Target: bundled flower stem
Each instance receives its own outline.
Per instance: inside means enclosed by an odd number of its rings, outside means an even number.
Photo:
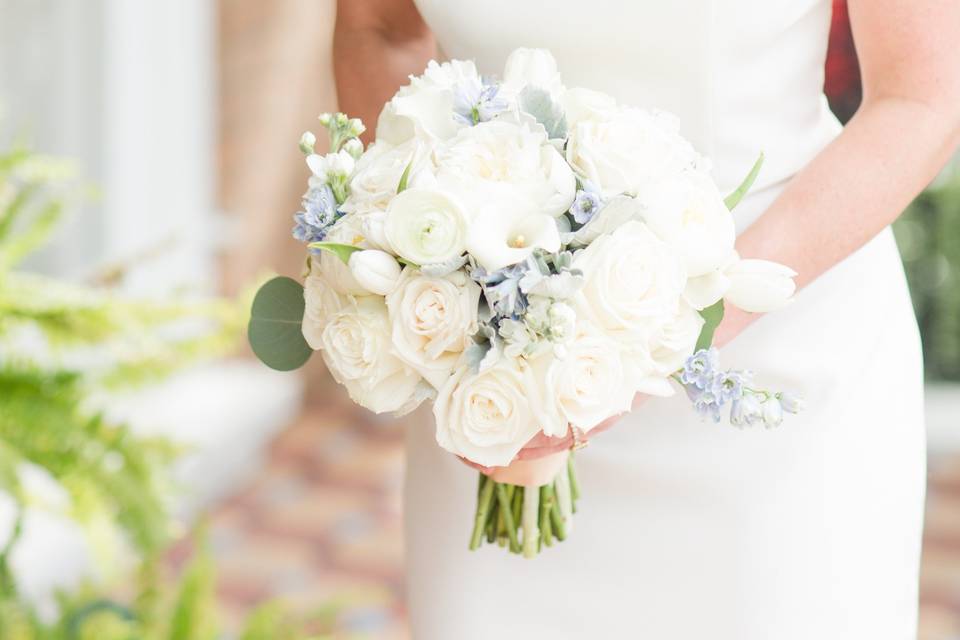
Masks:
[[[497,481],[483,473],[479,474],[478,496],[473,529],[469,546],[470,550],[477,550],[486,541],[508,549],[512,553],[520,554],[528,558],[535,557],[544,546],[551,547],[555,541],[561,542],[565,540],[572,526],[572,517],[579,492],[575,471],[571,455],[564,467],[552,482],[539,487],[516,485]]]

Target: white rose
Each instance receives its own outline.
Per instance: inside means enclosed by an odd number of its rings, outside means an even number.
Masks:
[[[651,348],[651,355],[655,370],[661,375],[668,376],[682,368],[687,358],[693,354],[697,340],[700,334],[704,321],[698,312],[686,303],[682,303],[675,317],[662,327]]]
[[[526,86],[538,87],[548,91],[556,99],[560,97],[564,90],[556,61],[549,51],[542,49],[518,48],[509,55],[506,62],[503,77],[503,90],[509,95],[517,95]]]
[[[725,269],[724,274],[730,281],[730,285],[724,296],[727,301],[748,312],[761,313],[776,310],[789,304],[796,289],[796,285],[793,278],[797,276],[796,272],[781,264],[764,260],[752,259],[741,259]]]
[[[700,171],[686,171],[649,186],[638,198],[643,206],[643,219],[651,230],[681,254],[689,277],[693,278],[713,272],[728,262],[734,249],[736,231],[733,216],[727,208],[716,185],[710,176]]]
[[[313,259],[319,263],[319,271],[334,290],[341,294],[350,295],[367,295],[368,291],[355,278],[348,267],[339,257],[328,251],[323,251]],[[358,246],[364,246],[364,238],[361,226],[362,220],[356,215],[348,214],[339,220],[330,230],[323,241]]]
[[[529,199],[517,194],[511,198],[491,198],[479,211],[468,229],[466,248],[472,257],[489,272],[524,261],[537,248],[553,253],[560,249],[560,237],[555,218],[540,212]]]
[[[380,295],[386,295],[392,291],[400,278],[401,270],[399,264],[394,256],[379,250],[370,249],[355,252],[350,255],[348,265],[351,272],[357,282],[370,293]]]
[[[582,270],[584,275],[584,285],[574,299],[577,312],[582,317],[590,318],[598,327],[627,346],[644,351],[647,345],[665,323],[675,316],[686,281],[686,274],[682,263],[674,251],[647,228],[642,222],[629,221],[610,234],[600,236],[586,248],[577,252],[573,260],[573,266]]]
[[[442,386],[453,370],[460,355],[476,333],[480,287],[460,270],[443,277],[426,277],[414,268],[406,267],[395,288],[386,298],[390,318],[393,348],[398,357],[420,373],[429,383],[438,388]]]
[[[389,320],[386,306],[381,298],[373,296],[354,299],[331,317],[322,332],[320,342],[322,356],[333,377],[346,387],[353,401],[377,413],[396,411],[409,408],[410,401],[417,393],[421,377],[392,353]]]
[[[391,200],[397,193],[398,185],[407,166],[411,167],[407,184],[412,186],[416,181],[417,175],[424,171],[429,172],[433,170],[429,145],[415,139],[396,147],[381,141],[374,143],[358,161],[350,185],[350,193],[340,209],[346,212],[364,213],[385,210]]]
[[[542,430],[549,435],[561,436],[567,432],[567,424],[560,416],[555,406],[551,406],[546,400],[541,377],[534,369],[536,362],[532,363],[523,358],[503,358],[492,366],[475,374],[467,365],[458,368],[439,391],[434,407],[437,443],[446,450],[485,466],[506,466],[532,437]]]
[[[565,117],[569,128],[584,120],[606,120],[613,116],[617,107],[616,101],[613,97],[598,91],[582,88],[571,88],[564,93],[561,101],[565,111]]]
[[[580,323],[575,336],[566,346],[566,355],[562,358],[555,358],[549,366],[544,383],[550,402],[556,404],[564,418],[570,423],[586,432],[607,418],[630,410],[637,387],[630,368],[625,365],[624,358],[629,356],[617,342],[588,323]]]
[[[463,129],[457,135],[437,156],[438,182],[463,200],[473,216],[488,200],[492,189],[497,188],[502,192],[506,186],[512,192],[530,199],[541,214],[559,216],[568,210],[576,194],[576,179],[570,168],[556,149],[549,144],[542,127],[532,128],[524,124],[495,120]]]
[[[331,316],[342,310],[348,301],[346,297],[338,293],[326,280],[320,270],[318,260],[311,260],[311,272],[305,277],[304,288],[304,298],[305,306],[302,324],[302,332],[306,341],[313,350],[321,349],[321,336]]]
[[[570,128],[566,151],[567,161],[578,174],[598,185],[606,197],[626,192],[635,196],[651,183],[694,166],[698,157],[691,144],[679,135],[675,122],[666,114],[621,106],[603,120],[581,120]]]
[[[466,212],[449,194],[431,190],[411,188],[404,191],[393,198],[388,206],[384,223],[384,234],[389,244],[398,255],[417,265],[442,263],[460,256],[466,248],[467,229],[469,222]]]
[[[416,137],[428,140],[446,140],[453,136],[462,125],[453,118],[454,86],[463,83],[480,84],[480,78],[472,61],[454,61],[439,63],[431,61],[422,76],[412,77],[409,85],[402,87],[385,106],[379,117],[376,135],[377,139],[393,144],[401,144]]]

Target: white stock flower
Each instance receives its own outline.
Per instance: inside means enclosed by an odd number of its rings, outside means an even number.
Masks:
[[[576,173],[598,185],[606,197],[623,193],[635,195],[654,182],[694,166],[698,157],[689,142],[679,135],[675,121],[668,114],[632,108],[619,107],[603,119],[590,119],[582,120],[571,126],[566,149],[567,160]]]
[[[456,136],[437,156],[439,183],[463,200],[473,216],[488,201],[492,188],[501,191],[506,189],[520,197],[529,198],[540,213],[552,216],[559,216],[568,210],[576,194],[576,179],[570,168],[556,149],[549,144],[542,128],[532,128],[522,123],[494,120],[463,129]]]
[[[503,90],[509,95],[517,95],[526,86],[538,87],[547,91],[556,99],[560,97],[564,90],[556,61],[551,53],[544,49],[518,48],[509,55],[505,64],[503,79]]]
[[[395,257],[385,252],[373,248],[352,253],[349,258],[348,266],[356,281],[370,293],[378,295],[386,295],[392,291],[396,285],[401,273],[401,269]]]
[[[655,369],[660,375],[668,376],[682,368],[687,358],[693,353],[704,322],[702,316],[693,308],[685,303],[681,303],[678,312],[673,319],[663,326],[651,346],[651,357]]]
[[[394,355],[391,349],[390,325],[386,306],[381,298],[374,296],[353,299],[329,319],[320,336],[321,354],[333,377],[346,387],[353,401],[376,413],[395,411],[409,408],[409,402],[417,392],[421,377]]]
[[[741,259],[725,269],[724,274],[731,282],[724,296],[726,300],[742,310],[755,313],[761,313],[776,310],[789,304],[796,289],[796,285],[793,279],[798,274],[788,267],[771,261],[752,259]]]
[[[398,185],[407,166],[412,167],[408,176],[408,185],[415,184],[419,172],[429,172],[433,170],[429,146],[418,140],[411,140],[397,147],[381,141],[374,143],[358,161],[350,183],[350,193],[341,207],[342,211],[363,213],[385,210],[391,200],[397,193]]]
[[[312,154],[306,157],[306,163],[315,177],[323,181],[328,181],[337,178],[349,177],[353,172],[356,162],[354,158],[348,151],[342,149],[336,153],[330,153],[322,156],[318,154]]]
[[[441,387],[453,370],[461,354],[476,333],[480,287],[460,270],[442,277],[426,277],[414,268],[406,267],[393,291],[385,298],[390,317],[393,349],[396,355],[417,371],[434,387]]]
[[[599,237],[586,248],[577,252],[573,260],[574,268],[582,269],[585,283],[575,298],[575,308],[581,317],[590,318],[597,326],[627,347],[644,351],[663,325],[675,316],[686,281],[685,270],[676,253],[641,222],[629,221],[611,233]]]
[[[538,248],[553,253],[560,249],[560,237],[555,218],[539,212],[529,200],[518,195],[511,199],[492,199],[479,211],[470,226],[467,236],[466,248],[476,261],[489,272],[522,262]]]
[[[541,367],[546,358],[531,362],[524,358],[501,357],[495,364],[477,373],[467,366],[459,367],[439,391],[434,407],[437,443],[444,449],[483,466],[506,466],[532,437],[541,431],[549,435],[563,436],[567,430],[567,423],[562,420],[556,408],[547,402],[542,383],[542,372],[534,372],[534,366]]]
[[[384,234],[392,249],[403,258],[417,265],[422,265],[446,262],[461,255],[466,248],[467,230],[469,222],[466,212],[449,194],[431,190],[410,188],[395,196],[388,205],[384,225]]]
[[[643,219],[651,230],[676,250],[682,256],[689,277],[693,278],[713,272],[728,263],[733,252],[736,235],[734,220],[713,180],[706,173],[699,171],[685,171],[651,185],[638,197],[643,206]]]
[[[630,356],[610,337],[588,323],[580,323],[575,336],[566,346],[566,355],[562,358],[554,358],[549,366],[544,383],[550,402],[558,407],[565,420],[586,432],[607,418],[629,410],[638,386],[630,369],[623,360]]]

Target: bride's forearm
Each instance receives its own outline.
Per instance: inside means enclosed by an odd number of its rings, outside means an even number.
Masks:
[[[802,288],[862,246],[892,222],[909,203],[935,176],[955,148],[958,136],[956,116],[937,111],[920,102],[890,98],[865,104],[840,135],[797,175],[768,210],[738,238],[737,247],[742,256],[768,259],[788,265],[798,272],[797,286]],[[717,333],[717,344],[728,342],[757,316],[728,308],[729,313]]]

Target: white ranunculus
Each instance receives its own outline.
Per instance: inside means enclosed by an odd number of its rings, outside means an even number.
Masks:
[[[404,191],[393,198],[388,205],[384,225],[384,234],[392,249],[403,258],[417,265],[441,263],[460,256],[465,250],[469,220],[462,206],[451,195],[438,191],[412,188]]]
[[[442,386],[453,370],[461,353],[471,341],[471,337],[477,330],[480,287],[461,271],[456,271],[443,277],[427,277],[414,268],[406,267],[393,291],[385,298],[390,316],[393,348],[398,357],[420,373],[427,381],[437,388]]]
[[[311,260],[311,270],[304,282],[304,298],[305,306],[302,324],[302,332],[306,341],[312,349],[316,350],[321,348],[321,335],[331,317],[338,312],[348,303],[348,299],[333,289],[324,277],[321,271],[317,260]]]
[[[526,86],[538,87],[548,91],[556,100],[563,94],[564,89],[555,59],[548,50],[542,49],[518,48],[509,55],[506,62],[503,77],[503,90],[507,95],[516,96]]]
[[[726,300],[742,310],[755,313],[761,313],[776,310],[789,304],[796,289],[796,285],[793,279],[798,274],[788,267],[771,261],[752,259],[741,259],[725,269],[724,274],[730,281],[730,285],[724,296]]]
[[[434,407],[437,443],[446,450],[485,466],[507,466],[528,441],[542,430],[547,434],[560,436],[567,432],[567,424],[560,416],[555,406],[547,404],[540,374],[534,370],[544,358],[531,362],[526,359],[501,357],[493,366],[476,373],[468,366],[460,366],[439,391]]]
[[[355,299],[331,316],[320,336],[321,354],[333,377],[346,387],[353,401],[376,413],[396,411],[409,409],[410,401],[417,393],[421,377],[392,353],[391,347],[390,325],[386,306],[381,298],[373,295]]]
[[[689,142],[679,135],[675,122],[667,114],[620,106],[604,119],[584,119],[570,127],[566,151],[567,160],[576,173],[598,185],[606,197],[626,192],[635,196],[649,185],[694,166],[698,157]]]
[[[636,390],[636,381],[632,379],[631,370],[625,365],[624,358],[629,357],[615,340],[588,323],[580,323],[575,336],[566,346],[565,357],[553,359],[547,371],[545,385],[551,403],[555,403],[563,416],[568,422],[586,432],[607,418],[630,410]]]
[[[602,121],[611,118],[614,114],[617,107],[616,101],[613,97],[601,92],[583,88],[571,88],[564,93],[561,101],[565,111],[565,115],[568,127],[573,127],[581,121],[590,120]]]
[[[356,281],[370,293],[385,296],[393,290],[400,278],[401,270],[396,258],[388,253],[373,248],[352,253],[349,258],[348,266]]]
[[[686,281],[686,274],[682,263],[674,251],[647,228],[642,222],[630,221],[609,234],[602,235],[574,256],[573,267],[583,270],[584,284],[574,299],[578,314],[593,321],[598,327],[629,348],[645,351],[651,339],[655,337],[663,325],[675,316]]]
[[[414,139],[396,147],[377,140],[358,161],[350,183],[350,193],[340,209],[346,212],[364,213],[385,210],[391,200],[397,193],[398,185],[407,166],[411,167],[407,184],[412,186],[416,181],[419,173],[433,171],[430,148],[427,144],[419,140]]]
[[[682,368],[687,358],[693,353],[704,322],[699,313],[686,303],[682,303],[675,317],[662,327],[651,346],[651,356],[655,369],[660,375],[668,376]]]
[[[469,227],[466,247],[471,256],[489,272],[524,261],[538,248],[552,253],[560,250],[560,237],[555,218],[539,212],[528,199],[518,195],[511,199],[492,199],[480,210]]]
[[[556,149],[549,144],[542,127],[534,128],[522,123],[494,120],[461,130],[437,156],[438,178],[441,185],[457,194],[470,210],[474,219],[476,211],[488,201],[492,190],[500,192],[507,190],[530,199],[541,213],[552,216],[559,216],[568,210],[576,194],[576,179],[570,168]]]
[[[643,219],[654,233],[677,250],[683,258],[689,277],[693,278],[713,272],[728,263],[733,252],[736,235],[735,223],[732,215],[723,202],[723,198],[710,176],[700,171],[685,171],[650,186],[638,197],[643,206]]]
[[[328,251],[324,251],[313,259],[319,263],[319,271],[334,290],[341,294],[350,295],[368,295],[367,289],[357,282],[347,265],[340,258]],[[330,242],[365,247],[364,237],[361,226],[362,220],[356,215],[348,214],[339,220],[330,230],[324,240]]]

